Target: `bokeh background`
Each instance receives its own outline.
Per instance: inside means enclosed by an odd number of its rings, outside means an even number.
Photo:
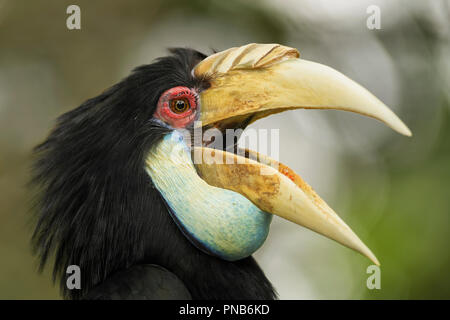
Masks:
[[[128,74],[131,69],[166,54],[167,46],[188,46],[210,53],[212,49],[220,50],[253,42],[282,44],[298,48],[303,58],[332,66],[362,84],[393,109],[413,131],[412,139],[401,136],[379,122],[356,115],[334,111],[296,111],[279,114],[257,122],[255,128],[280,128],[280,159],[303,176],[373,250],[381,262],[381,290],[368,290],[366,286],[368,260],[350,250],[309,231],[275,217],[268,240],[256,254],[256,258],[277,289],[282,299],[385,299],[450,298],[450,227],[450,46],[449,1],[314,0],[294,1],[273,0],[259,1],[242,0],[192,1],[159,0],[147,1],[48,1],[0,0],[0,299],[60,299],[59,290],[52,283],[49,269],[39,276],[36,261],[30,252],[29,193],[26,188],[32,147],[45,138],[56,117],[96,95]],[[66,25],[66,7],[75,3],[81,7],[81,30],[67,30]],[[366,25],[367,7],[374,4],[381,8],[381,30],[369,30]]]

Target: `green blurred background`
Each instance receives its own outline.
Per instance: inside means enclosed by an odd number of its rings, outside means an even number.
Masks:
[[[252,127],[280,129],[280,159],[299,173],[343,218],[375,253],[381,262],[381,290],[369,290],[366,286],[368,260],[353,252],[307,230],[275,217],[267,243],[254,255],[283,299],[385,299],[450,298],[449,220],[450,206],[450,48],[449,1],[314,0],[286,1],[267,0],[174,1],[163,0],[143,1],[48,1],[0,0],[0,299],[45,299],[60,298],[58,288],[52,284],[49,267],[40,276],[29,246],[31,230],[29,209],[30,195],[25,186],[28,181],[31,149],[46,136],[58,115],[79,105],[127,75],[132,68],[166,54],[165,48],[172,46],[189,46],[208,53],[253,42],[270,43],[274,42],[298,48],[303,58],[329,65],[362,84],[393,109],[413,131],[412,139],[400,136],[381,123],[355,115],[333,111],[299,111],[283,113],[258,122]],[[81,30],[67,30],[66,25],[66,7],[75,3],[81,7]],[[374,4],[381,8],[381,30],[370,30],[366,27],[367,7]]]

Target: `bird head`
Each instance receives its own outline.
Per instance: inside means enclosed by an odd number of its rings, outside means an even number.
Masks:
[[[349,227],[314,191],[300,176],[284,164],[254,151],[237,147],[236,140],[226,141],[229,130],[244,129],[256,120],[284,111],[298,109],[334,109],[354,112],[380,120],[401,134],[411,135],[410,131],[392,111],[368,91],[336,70],[320,64],[301,59],[296,49],[274,44],[250,44],[216,53],[208,57],[191,49],[173,49],[171,55],[136,69],[130,76],[101,94],[60,117],[57,125],[44,143],[37,147],[34,182],[41,187],[37,202],[39,215],[34,240],[43,265],[51,252],[55,251],[55,274],[62,273],[68,264],[83,265],[90,275],[88,286],[98,283],[113,271],[140,262],[183,258],[169,254],[187,246],[194,248],[193,252],[227,261],[238,261],[251,255],[262,245],[268,234],[272,216],[277,215],[325,236],[364,255],[377,265],[377,258]],[[210,130],[215,131],[215,140],[204,134]],[[203,132],[196,139],[195,131]]]

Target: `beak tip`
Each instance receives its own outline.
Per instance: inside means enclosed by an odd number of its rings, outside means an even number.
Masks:
[[[405,136],[410,137],[412,136],[412,132],[411,131],[406,124],[402,121],[396,116],[395,117],[396,119],[397,120],[390,124],[391,128],[392,128],[399,133]]]
[[[384,121],[380,118],[376,117],[377,119],[381,120],[392,129],[398,133],[405,136],[410,137],[412,136],[412,132],[404,122],[394,114],[392,112],[393,118],[388,120],[389,121]]]
[[[412,133],[410,129],[405,125],[401,133],[402,134],[408,137],[412,137]]]
[[[374,259],[372,261],[375,265],[379,267],[380,265],[381,267],[381,265],[377,258],[375,256]]]
[[[372,252],[373,251],[369,251],[371,250],[367,248],[368,251],[363,253],[364,252],[362,252],[364,256],[365,256],[373,263],[377,266],[380,266],[380,262],[379,261],[376,257]]]

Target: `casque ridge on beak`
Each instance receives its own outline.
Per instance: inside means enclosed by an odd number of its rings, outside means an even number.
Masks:
[[[251,44],[217,53],[200,62],[193,71],[195,76],[209,79],[211,86],[200,94],[201,107],[200,124],[205,127],[215,127],[221,130],[244,127],[256,120],[278,112],[295,109],[332,109],[356,112],[379,120],[403,135],[411,136],[411,131],[390,109],[363,87],[332,68],[305,60],[299,59],[299,52],[295,49],[275,44]],[[262,210],[282,217],[334,240],[362,254],[379,266],[378,260],[370,250],[335,212],[327,205],[299,175],[286,166],[258,153],[248,150],[235,154],[220,150],[214,150],[204,147],[195,147],[193,152],[200,153],[204,160],[195,164],[198,173],[208,184],[240,193]],[[213,160],[218,158],[224,160],[217,162]]]

